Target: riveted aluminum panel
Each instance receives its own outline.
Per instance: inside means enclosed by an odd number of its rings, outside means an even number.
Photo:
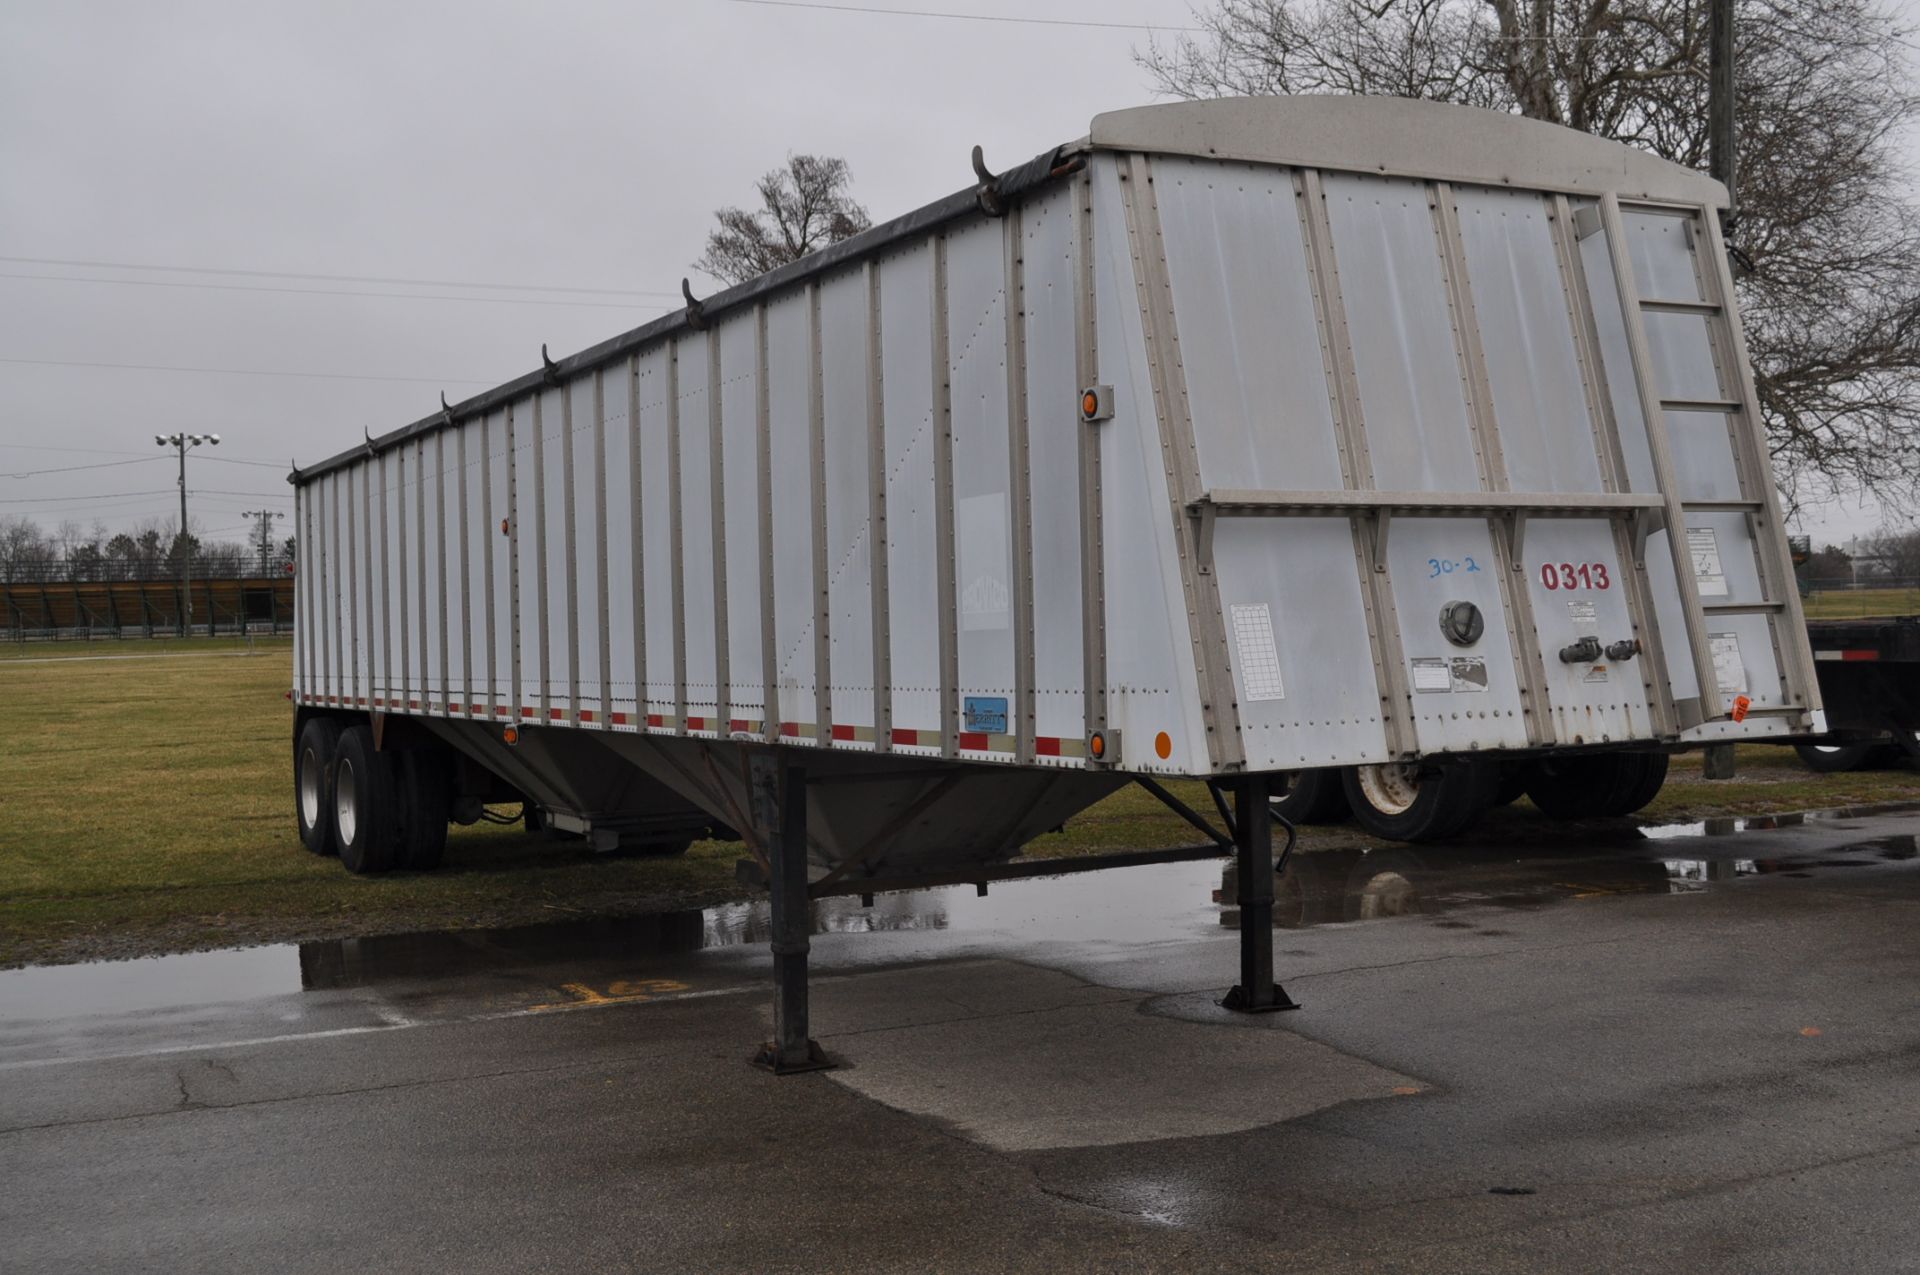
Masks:
[[[1203,482],[1209,489],[1251,482],[1274,489],[1339,489],[1344,483],[1293,175],[1280,167],[1165,160],[1156,165],[1156,187]],[[1320,765],[1378,755],[1384,746],[1375,675],[1368,659],[1355,659],[1350,635],[1367,627],[1348,520],[1262,520],[1225,522],[1216,529],[1213,550],[1227,626],[1244,744],[1250,768]],[[1249,687],[1250,661],[1266,661],[1260,637],[1270,629],[1274,641],[1272,678]],[[1246,642],[1238,641],[1232,620],[1241,616]]]
[[[561,604],[571,608],[571,625],[562,624],[557,631],[570,632],[569,671],[557,674],[556,694],[574,693],[578,698],[572,708],[595,714],[597,724],[601,696],[598,616],[601,604],[600,591],[598,510],[607,476],[596,468],[594,378],[590,375],[576,379],[568,385],[570,443],[562,452],[571,466],[570,506],[571,526],[566,546],[572,589],[559,595]]]
[[[719,661],[717,648],[712,493],[713,442],[710,417],[708,341],[702,337],[680,342],[678,353],[678,480],[680,491],[681,574],[683,594],[682,637],[685,674],[686,716],[703,720],[702,734],[717,730]]]
[[[868,298],[865,274],[857,270],[829,277],[820,288],[821,323],[820,340],[826,459],[826,531],[832,707],[834,724],[870,728],[874,725],[870,489],[868,420],[869,396],[867,354]],[[845,738],[834,741],[840,747],[870,750],[873,741]]]
[[[772,486],[774,621],[779,722],[795,724],[794,740],[811,742],[814,732],[799,728],[818,724],[814,666],[815,608],[812,567],[814,512],[821,497],[813,489],[809,426],[811,389],[810,315],[804,293],[771,302],[767,317],[768,398]]]
[[[1007,407],[1005,255],[1000,222],[982,219],[954,229],[948,236],[948,323],[952,377],[953,465],[957,556],[958,642],[958,693],[964,705],[970,697],[987,711],[1004,713],[1005,728],[985,733],[962,723],[963,734],[1010,733],[1014,723],[1015,670],[1012,496],[1009,490],[1010,443]]]
[[[1164,515],[1169,499],[1132,254],[1122,201],[1120,164],[1104,155],[1090,162],[1094,192],[1094,236],[1098,382],[1115,387],[1115,415],[1097,429],[1102,471],[1102,517],[1105,545],[1110,727],[1120,732],[1122,751],[1117,763],[1128,770],[1167,773],[1205,773],[1209,762],[1172,522]],[[1166,734],[1166,755],[1162,757],[1156,742]],[[956,325],[956,348],[964,338]]]
[[[896,734],[894,751],[938,755],[941,711],[938,574],[936,570],[934,456],[937,437],[933,411],[931,331],[932,252],[922,245],[882,257],[879,278],[885,338],[882,345],[888,613],[886,618],[892,685],[892,728],[929,742],[908,744]]]
[[[1625,587],[1632,564],[1620,560],[1607,524],[1589,520],[1536,519],[1525,530],[1526,564],[1520,579],[1528,590],[1545,670],[1555,738],[1564,745],[1644,738],[1651,734],[1651,715],[1643,679],[1642,656],[1619,662],[1605,656],[1594,662],[1569,663],[1558,659],[1558,651],[1586,637],[1595,637],[1605,646],[1635,636]]]
[[[1480,486],[1428,189],[1421,183],[1338,175],[1326,177],[1325,190],[1348,321],[1355,335],[1354,354],[1376,485],[1385,490],[1474,491]]]
[[[722,378],[721,444],[727,605],[726,610],[729,702],[722,708],[723,716],[733,720],[763,721],[765,693],[762,674],[760,572],[762,500],[759,491],[757,321],[753,310],[738,312],[719,325]]]
[[[641,711],[635,682],[637,627],[633,622],[635,595],[640,582],[636,540],[639,512],[632,487],[634,432],[631,428],[632,372],[625,364],[606,370],[602,387],[604,471],[597,479],[605,504],[605,537],[608,629],[607,659],[611,712],[631,716]]]
[[[675,668],[678,643],[673,603],[674,529],[671,489],[670,438],[671,354],[664,345],[642,354],[639,364],[639,414],[641,575],[640,584],[647,598],[644,619],[646,685],[642,712],[651,716],[672,716],[676,710]]]
[[[1412,690],[1410,703],[1420,752],[1432,753],[1495,747],[1520,748],[1528,745],[1522,698],[1499,583],[1500,564],[1485,520],[1466,518],[1394,518],[1389,535],[1388,561]],[[1485,632],[1477,642],[1462,648],[1443,636],[1438,619],[1445,604],[1458,601],[1474,603],[1485,617]]]
[[[1528,492],[1599,492],[1603,486],[1574,338],[1570,302],[1556,261],[1550,203],[1538,194],[1458,187],[1454,192],[1475,314],[1477,319],[1509,489]]]
[[[1026,398],[1032,556],[1034,707],[1036,736],[1078,740],[1086,734],[1080,506],[1078,501],[1081,431],[1092,427],[1079,422],[1075,293],[1078,281],[1074,250],[1074,190],[1055,190],[1024,205],[1021,221],[1024,263]]]
[[[488,413],[485,419],[487,512],[489,516],[485,527],[487,575],[491,589],[489,685],[488,698],[496,714],[513,703],[512,673],[515,632],[511,522],[513,515],[509,494],[508,414],[505,408]]]
[[[429,449],[433,467],[433,500],[429,515],[434,527],[429,553],[433,569],[428,601],[436,640],[433,650],[437,679],[436,697],[444,711],[452,711],[452,706],[463,702],[466,671],[459,624],[460,564],[458,556],[460,530],[458,495],[457,432],[442,431]]]

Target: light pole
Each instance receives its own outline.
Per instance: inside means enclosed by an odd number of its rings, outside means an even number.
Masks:
[[[176,543],[181,559],[181,587],[180,634],[183,638],[191,635],[191,624],[190,543],[188,538],[187,501],[185,459],[188,448],[204,444],[219,445],[219,434],[194,434],[177,433],[170,435],[155,435],[156,445],[176,448],[179,458],[180,526]]]
[[[243,512],[242,517],[259,520],[257,534],[259,557],[259,569],[262,576],[268,575],[272,550],[273,520],[283,518],[284,514],[277,511],[261,510]]]

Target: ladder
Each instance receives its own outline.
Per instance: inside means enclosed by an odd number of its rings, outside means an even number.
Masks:
[[[1719,686],[1708,623],[1713,616],[1765,615],[1782,684],[1781,705],[1748,709],[1751,715],[1782,716],[1810,725],[1816,678],[1777,500],[1762,443],[1758,404],[1743,336],[1731,298],[1731,281],[1717,217],[1710,208],[1625,200],[1609,192],[1598,203],[1598,229],[1606,237],[1661,506],[1656,515],[1665,528],[1699,691],[1698,722],[1727,719],[1733,708]],[[1707,513],[1743,514],[1762,594],[1758,601],[1708,603],[1701,594],[1692,551],[1688,515]],[[1683,499],[1667,423],[1667,412],[1719,413],[1733,417],[1728,429],[1739,490],[1737,499]],[[1635,277],[1623,208],[1678,218],[1689,238],[1699,292],[1698,298],[1642,297]],[[1704,319],[1720,391],[1716,398],[1666,398],[1659,387],[1645,320],[1647,314],[1692,314]],[[1641,558],[1653,520],[1644,518],[1634,532],[1636,556]]]

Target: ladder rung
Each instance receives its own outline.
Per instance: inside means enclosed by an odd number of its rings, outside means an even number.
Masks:
[[[1661,313],[1692,314],[1715,316],[1723,313],[1723,309],[1719,304],[1705,301],[1673,299],[1653,299],[1643,298],[1640,303],[1642,311]]]
[[[1784,611],[1785,603],[1777,601],[1703,604],[1702,609],[1705,613],[1713,615],[1768,614]]]
[[[1761,512],[1764,508],[1764,502],[1756,500],[1702,500],[1694,501],[1682,500],[1682,508],[1684,512]]]
[[[1738,412],[1743,410],[1743,404],[1736,400],[1715,400],[1661,399],[1661,407],[1667,411],[1716,412],[1725,413]]]

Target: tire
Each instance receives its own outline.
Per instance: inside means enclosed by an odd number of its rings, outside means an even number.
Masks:
[[[1547,757],[1536,763],[1526,793],[1540,811],[1553,819],[1567,820],[1626,816],[1642,808],[1658,794],[1667,775],[1668,759],[1664,753],[1622,751],[1562,757]]]
[[[321,855],[333,855],[333,770],[341,731],[338,720],[316,715],[305,722],[296,741],[294,759],[294,789],[296,818],[301,841],[309,852]]]
[[[401,843],[401,786],[394,754],[375,751],[369,726],[356,724],[341,731],[334,774],[333,841],[344,868],[357,875],[373,875],[387,872],[398,863]]]
[[[1288,772],[1274,777],[1276,787],[1284,783],[1286,791],[1270,800],[1273,813],[1297,825],[1322,825],[1343,822],[1351,813],[1339,768],[1317,768]]]
[[[1497,786],[1498,770],[1487,762],[1468,759],[1343,768],[1342,775],[1344,791],[1356,822],[1370,834],[1387,839],[1410,842],[1433,841],[1457,834],[1477,819],[1491,804]]]
[[[1842,773],[1860,769],[1874,753],[1876,746],[1870,743],[1852,743],[1848,744],[1795,744],[1794,749],[1805,766],[1816,773]]]
[[[451,759],[437,749],[417,749],[400,753],[397,759],[400,784],[400,821],[396,867],[412,871],[429,871],[440,866],[446,844],[450,814],[452,775]]]

